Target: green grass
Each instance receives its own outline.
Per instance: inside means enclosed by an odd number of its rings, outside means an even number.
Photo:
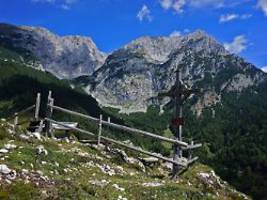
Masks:
[[[161,169],[159,165],[146,167],[146,172],[142,172],[139,168],[132,164],[127,164],[116,154],[106,151],[100,150],[87,146],[81,144],[77,142],[73,143],[59,142],[49,139],[45,141],[40,141],[33,139],[26,141],[20,139],[16,136],[12,136],[6,133],[6,126],[3,122],[0,128],[0,148],[4,147],[5,144],[10,143],[16,144],[17,148],[9,152],[4,160],[0,160],[0,164],[5,164],[10,168],[15,170],[19,175],[23,169],[27,169],[32,172],[40,171],[49,178],[49,182],[38,185],[33,181],[26,183],[23,178],[18,178],[10,184],[2,183],[0,191],[0,198],[4,200],[7,199],[30,199],[34,200],[45,199],[82,199],[102,200],[116,199],[120,196],[130,199],[137,200],[141,199],[143,200],[158,199],[162,200],[177,199],[189,199],[198,200],[221,199],[222,196],[216,196],[216,191],[226,199],[241,199],[236,192],[232,192],[229,188],[220,188],[216,190],[206,187],[197,177],[198,172],[211,172],[210,168],[204,165],[198,163],[194,165],[180,177],[178,181],[173,181],[167,176],[168,172]],[[114,176],[110,176],[102,172],[96,164],[102,165],[107,164],[113,169],[117,169],[117,167],[122,167],[125,173],[121,174],[117,172]],[[41,144],[48,151],[48,155],[36,155],[36,147]],[[102,187],[97,185],[93,185],[91,181],[101,181],[104,180],[110,182]],[[143,183],[151,183],[162,183],[157,187],[149,187],[143,186]],[[138,157],[142,155],[126,151],[129,156]],[[112,184],[116,184],[126,190],[123,191],[117,190]],[[86,164],[93,161],[94,165],[88,165]],[[71,171],[66,172],[66,169],[71,169]],[[24,130],[19,130],[21,134]],[[42,164],[45,160],[46,164]],[[110,148],[115,148],[115,145]]]

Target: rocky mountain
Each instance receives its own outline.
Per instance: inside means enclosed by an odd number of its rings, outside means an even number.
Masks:
[[[154,98],[160,91],[169,90],[174,83],[175,79],[175,72],[177,67],[181,70],[184,82],[190,87],[203,87],[207,91],[203,96],[193,107],[199,116],[206,106],[211,106],[220,102],[221,94],[224,91],[234,91],[239,92],[251,86],[257,85],[265,80],[267,76],[263,72],[241,58],[226,51],[224,47],[213,38],[202,31],[197,31],[188,35],[177,37],[143,37],[136,40],[109,55],[106,60],[103,66],[93,73],[92,77],[80,77],[77,81],[85,86],[87,92],[95,97],[102,106],[120,108],[122,112],[130,113],[131,112],[146,111],[147,107],[153,103],[157,103],[157,99]]]
[[[53,89],[57,100],[57,104],[96,116],[103,112],[117,120],[124,124],[170,137],[172,137],[168,126],[173,114],[173,104],[167,99],[159,99],[154,97],[161,91],[168,90],[174,83],[175,76],[174,72],[179,68],[182,73],[184,82],[191,88],[204,88],[203,94],[191,96],[184,108],[185,119],[184,138],[191,138],[203,144],[203,148],[196,152],[202,162],[210,166],[225,180],[243,192],[250,195],[255,199],[263,200],[267,199],[266,189],[267,185],[267,157],[267,74],[257,68],[243,59],[226,51],[222,45],[203,31],[197,31],[188,35],[177,37],[142,37],[115,51],[106,58],[101,67],[96,67],[92,75],[82,76],[74,79],[73,83],[77,85],[74,93],[68,80],[59,80],[47,73],[35,70],[27,66],[44,68],[51,72],[68,78],[65,73],[69,74],[69,78],[76,77],[75,73],[78,68],[62,68],[72,70],[59,73],[59,68],[47,69],[36,56],[40,46],[35,46],[41,42],[48,48],[45,52],[54,51],[49,41],[42,41],[42,37],[36,35],[32,36],[31,28],[19,27],[1,25],[0,44],[0,99],[0,111],[6,115],[15,108],[21,108],[34,100],[33,94],[39,91],[46,94],[49,89]],[[139,146],[169,156],[172,148],[163,143],[151,142],[142,137],[135,137],[135,135],[128,135],[123,132],[115,131],[109,134],[117,138],[125,140],[130,139]],[[102,106],[107,106],[102,110],[93,99],[84,93],[81,89],[94,96]],[[62,115],[62,120],[68,121],[77,120]],[[114,107],[127,114],[120,113],[115,109],[106,107]],[[97,129],[92,124],[85,128]],[[53,56],[49,52],[44,55]],[[82,120],[80,124],[86,124]],[[7,166],[13,168],[7,162]],[[26,38],[25,33],[29,33]],[[79,59],[81,54],[76,57]]]
[[[52,73],[60,78],[66,78],[68,79],[77,77],[83,75],[88,75],[92,73],[104,63],[106,56],[107,55],[98,50],[91,38],[79,36],[67,36],[61,37],[56,35],[44,28],[24,26],[16,26],[5,24],[0,24],[0,45],[11,50],[21,54],[21,58],[28,63],[32,63],[33,66],[42,66],[43,69]]]
[[[167,98],[162,100],[155,97],[162,91],[169,90],[175,82],[175,71],[179,68],[183,77],[183,82],[192,88],[203,88],[204,93],[197,95],[191,95],[184,108],[185,122],[183,137],[201,141],[204,145],[199,154],[200,160],[212,166],[218,174],[241,191],[251,195],[255,199],[263,200],[267,198],[266,188],[267,184],[267,163],[266,159],[267,151],[267,126],[267,74],[238,56],[230,53],[219,43],[213,38],[201,30],[188,35],[177,37],[146,37],[138,39],[109,55],[104,65],[90,76],[77,78],[76,82],[83,86],[88,94],[92,94],[102,106],[112,108],[107,108],[112,114],[116,113],[118,117],[122,118],[131,125],[146,130],[152,131],[162,135],[172,135],[168,129],[173,113],[173,103]],[[165,148],[154,146],[154,149],[162,150]]]

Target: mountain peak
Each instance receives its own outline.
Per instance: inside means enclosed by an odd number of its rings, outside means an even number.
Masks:
[[[42,64],[44,69],[52,73],[60,78],[74,78],[79,76],[92,74],[97,69],[102,66],[106,58],[105,54],[99,50],[91,38],[89,37],[74,35],[76,36],[60,36],[51,32],[47,29],[42,27],[22,26],[17,26],[2,24],[0,24],[0,34],[1,38],[0,43],[3,47],[11,48],[13,51],[28,52],[27,56],[38,61]],[[9,44],[13,45],[12,48]]]

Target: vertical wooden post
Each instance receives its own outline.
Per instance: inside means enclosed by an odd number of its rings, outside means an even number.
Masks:
[[[190,148],[188,151],[188,160],[189,162],[192,158],[192,150]],[[194,144],[194,141],[191,141],[191,146],[195,145]]]
[[[13,130],[15,134],[15,132],[18,124],[18,113],[15,113],[14,124]]]
[[[181,93],[182,87],[181,80],[182,80],[180,71],[178,69],[176,72],[176,79],[175,86],[178,91],[177,90],[178,95],[177,93],[174,98],[175,104],[175,119],[179,119],[179,121],[182,119],[183,119],[182,98],[182,91]],[[178,128],[176,123],[174,129],[175,135],[175,139],[182,141],[182,132],[183,127],[181,122],[180,121],[178,126]],[[176,144],[173,145],[174,153],[174,158],[173,156],[174,161],[178,161],[181,157],[182,159],[182,149]],[[180,169],[179,165],[173,164],[173,169],[172,176],[173,180],[177,175]]]
[[[110,117],[108,117],[108,123],[112,122],[111,121]]]
[[[36,99],[35,111],[35,115],[34,116],[35,120],[38,120],[39,118],[40,105],[41,99],[41,95],[42,94],[38,93]]]
[[[41,119],[39,126],[37,130],[38,133],[42,133],[44,121],[42,120]]]
[[[52,97],[52,91],[50,90],[48,94],[48,99],[51,99]]]
[[[48,95],[47,104],[46,116],[47,118],[51,118],[52,115],[51,110],[52,93],[52,91],[49,91]],[[50,135],[51,123],[50,121],[46,121],[45,126],[46,137],[48,137]]]
[[[52,98],[51,97],[49,103],[49,107],[48,118],[50,118],[51,120],[53,112],[54,99]],[[51,124],[53,123],[49,122],[48,125],[48,130],[47,128],[48,133],[47,131],[48,136],[51,136],[49,137],[54,138],[54,133],[53,133]]]
[[[101,141],[102,127],[102,117],[103,117],[101,113],[100,116],[99,121],[99,125],[98,136],[97,145],[100,145]]]

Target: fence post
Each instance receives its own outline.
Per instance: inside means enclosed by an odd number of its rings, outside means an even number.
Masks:
[[[108,123],[112,122],[111,121],[109,116],[108,119]]]
[[[35,115],[34,116],[35,120],[38,120],[39,118],[40,105],[41,99],[41,95],[42,94],[38,93],[36,99],[35,111]]]
[[[48,95],[47,104],[46,116],[47,118],[51,118],[52,115],[51,110],[52,93],[52,91],[49,91]],[[51,122],[46,120],[45,127],[46,136],[47,138],[50,134],[51,124]]]
[[[15,134],[15,132],[18,124],[18,113],[15,113],[14,124],[13,130]]]
[[[191,149],[189,149],[188,156],[188,160],[191,160],[192,158],[192,153]],[[191,146],[195,145],[194,144],[194,141],[191,141]]]
[[[52,98],[51,97],[48,105],[49,105],[48,111],[48,115],[47,117],[51,119],[52,117],[53,111],[54,99]],[[51,138],[54,138],[54,134],[53,133],[51,124],[53,123],[49,122],[48,121],[48,125],[47,134],[49,136],[51,136]]]
[[[100,114],[99,125],[98,136],[97,145],[99,146],[101,142],[102,127],[102,116],[103,118],[102,114]]]
[[[39,126],[37,130],[37,132],[41,134],[43,129],[44,120],[41,120]]]

